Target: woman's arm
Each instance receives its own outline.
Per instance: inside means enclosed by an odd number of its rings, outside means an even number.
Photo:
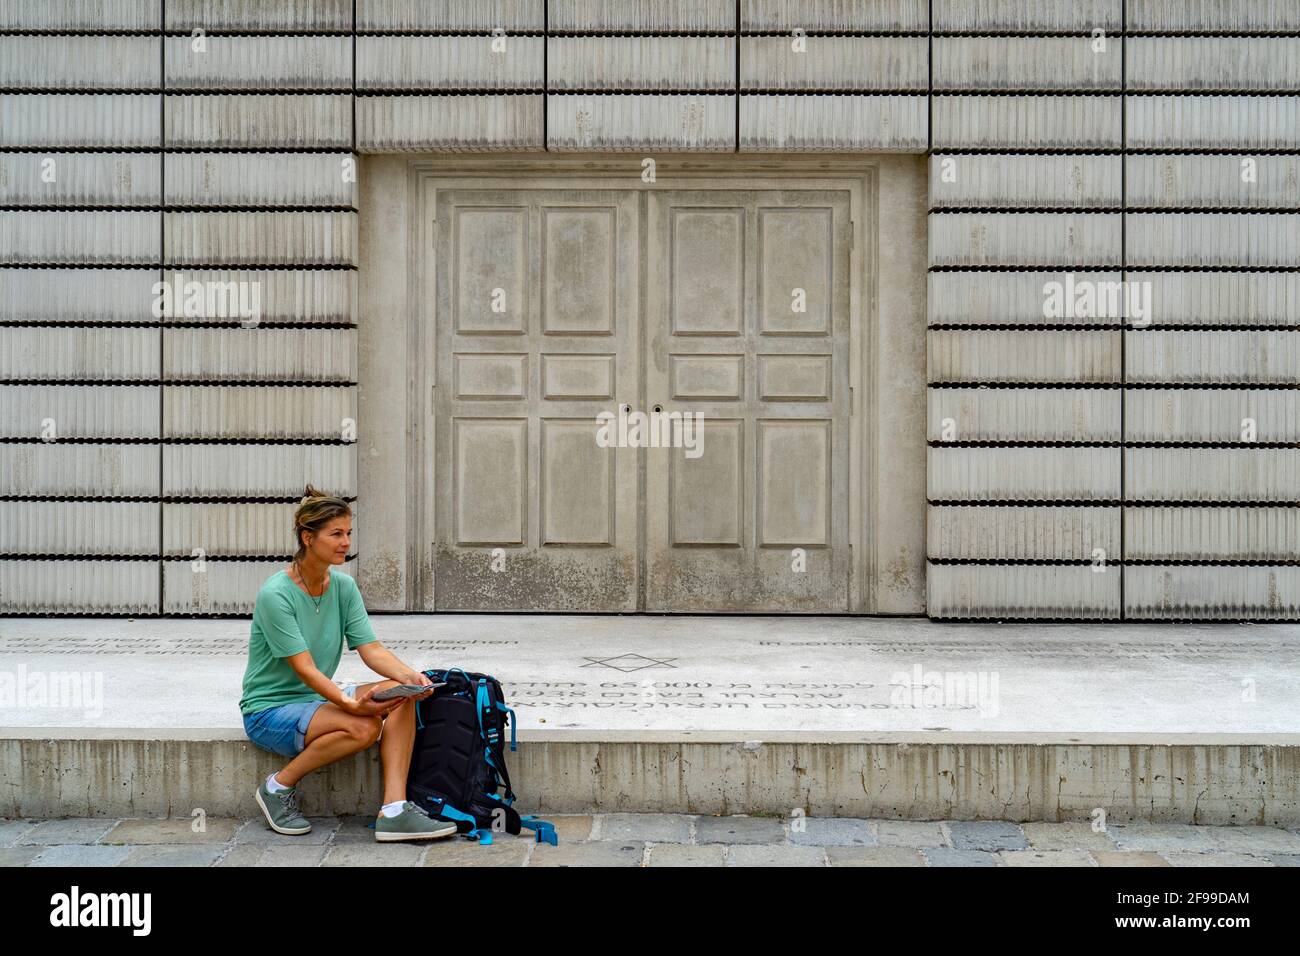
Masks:
[[[390,702],[372,702],[367,699],[358,700],[343,694],[342,689],[322,673],[315,664],[310,652],[304,651],[286,659],[302,682],[330,702],[352,714],[367,716],[382,716],[390,712],[403,702],[400,698]]]
[[[425,675],[411,668],[399,659],[380,642],[371,624],[358,587],[352,578],[345,576],[346,588],[345,595],[346,605],[344,629],[348,647],[357,651],[366,665],[374,672],[384,677],[407,684],[424,685],[433,683]]]
[[[309,650],[287,657],[286,660],[303,683],[330,702],[344,708],[344,696],[341,689],[318,669]]]
[[[379,641],[375,640],[357,647],[357,652],[368,667],[378,675],[404,683],[422,685],[432,683],[426,675],[411,668],[401,661]]]

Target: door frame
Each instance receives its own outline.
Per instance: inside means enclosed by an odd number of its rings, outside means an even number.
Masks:
[[[881,561],[878,536],[872,533],[878,505],[879,400],[874,401],[878,349],[880,157],[773,154],[662,154],[655,157],[656,183],[642,182],[642,153],[572,154],[449,155],[414,158],[407,162],[408,218],[406,277],[407,419],[406,426],[406,603],[409,610],[436,610],[436,583],[434,575],[436,445],[433,415],[436,380],[436,208],[438,189],[625,189],[636,191],[691,189],[843,189],[849,192],[853,242],[850,251],[850,353],[849,543],[852,565],[849,584],[850,614],[878,613],[877,577]],[[645,215],[641,215],[641,312],[644,319]]]

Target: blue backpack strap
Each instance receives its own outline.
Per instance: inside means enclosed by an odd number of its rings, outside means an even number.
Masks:
[[[476,713],[480,737],[485,745],[484,757],[488,765],[497,771],[496,763],[492,760],[491,752],[492,746],[495,742],[484,729],[483,716],[485,712],[489,712],[491,706],[485,679],[481,677],[478,682],[476,701]]]
[[[485,681],[481,679],[477,682],[476,699],[476,717],[480,738],[486,740],[486,736],[484,732],[483,717],[484,712],[488,707],[488,696]]]
[[[476,714],[478,723],[478,727],[481,738],[487,739],[484,729],[483,718],[484,713],[490,710],[490,702],[485,679],[480,678],[477,685],[476,704]]]
[[[490,828],[478,827],[476,818],[459,810],[442,800],[439,816],[470,823],[472,828],[464,836],[468,839],[475,839],[482,845],[490,845],[493,841]]]
[[[558,838],[553,824],[531,815],[520,818],[521,826],[534,831],[536,836],[536,842],[540,843],[545,842],[553,846],[558,846]]]
[[[514,798],[505,764],[498,768],[492,757],[491,752],[492,746],[497,742],[494,735],[487,742],[485,753],[486,762],[493,768],[498,786],[503,786],[508,794],[505,801],[508,805],[513,802]],[[498,700],[496,707],[510,715],[511,741],[511,750],[516,752],[517,748],[515,729],[514,711]],[[480,698],[483,704],[483,708],[480,713],[490,709],[490,701]],[[486,697],[486,689],[480,686],[480,692]]]
[[[431,798],[439,804],[437,815],[448,819],[467,822],[471,824],[472,828],[470,832],[472,834],[479,828],[475,817],[457,809],[448,803],[443,798]]]
[[[516,719],[514,711],[502,702],[497,702],[496,706],[500,710],[505,712],[509,715],[510,733],[510,748],[512,752],[517,751],[516,740]]]

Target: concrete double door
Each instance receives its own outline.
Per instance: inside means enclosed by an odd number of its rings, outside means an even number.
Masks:
[[[438,610],[522,610],[627,612],[845,612],[849,607],[850,196],[842,190],[595,190],[440,189],[436,205],[436,354],[434,602]],[[620,436],[618,414],[631,424],[637,411],[660,424],[676,413],[698,414],[693,435],[687,422]],[[617,416],[602,438],[600,413]]]

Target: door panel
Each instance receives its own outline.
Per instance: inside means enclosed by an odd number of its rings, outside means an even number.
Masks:
[[[435,607],[440,610],[751,612],[845,612],[849,601],[849,193],[838,190],[638,190],[442,189],[437,197],[437,386],[435,390]],[[643,438],[640,447],[600,447],[597,414],[624,410],[701,413],[700,454]],[[643,213],[648,247],[640,249]]]
[[[648,195],[648,250],[646,400],[652,410],[703,414],[700,456],[691,458],[686,447],[646,448],[646,608],[652,611],[847,612],[851,561],[848,542],[849,432],[849,193],[842,191],[754,191],[658,191]]]
[[[630,191],[498,190],[447,190],[437,199],[437,375],[434,455],[438,493],[435,514],[435,607],[440,610],[636,610],[638,600],[637,451],[598,446],[596,414],[638,402],[639,315],[638,197]]]

